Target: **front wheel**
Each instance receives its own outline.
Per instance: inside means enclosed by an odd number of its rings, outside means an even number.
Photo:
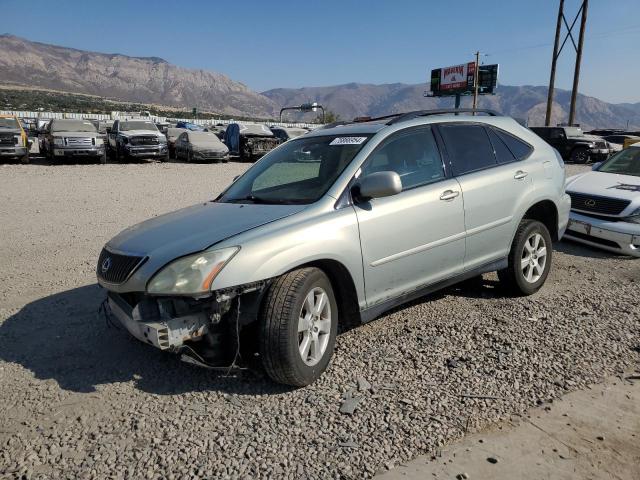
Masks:
[[[586,149],[584,148],[577,148],[572,151],[571,156],[570,158],[573,163],[579,164],[583,164],[587,163],[588,159],[588,153]]]
[[[26,154],[20,158],[20,163],[23,164],[29,164],[30,160],[28,152],[27,154]]]
[[[278,278],[270,287],[266,295],[260,317],[260,352],[265,370],[271,379],[279,383],[295,386],[304,386],[313,383],[326,370],[334,350],[338,319],[338,311],[336,299],[329,279],[319,268],[303,268],[288,273]]]
[[[552,241],[547,227],[539,221],[528,219],[524,219],[520,224],[513,241],[508,258],[508,267],[498,272],[498,277],[505,288],[516,295],[530,295],[538,291],[545,282],[550,270],[552,258]]]

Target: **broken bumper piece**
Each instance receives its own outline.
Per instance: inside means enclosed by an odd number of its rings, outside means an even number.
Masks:
[[[144,311],[143,304],[139,304],[134,307],[130,306],[122,297],[117,294],[110,292],[108,296],[109,305],[112,313],[132,336],[143,342],[154,346],[158,349],[175,352],[185,347],[185,342],[197,341],[203,338],[207,333],[211,322],[206,313],[194,313],[172,318],[159,315],[150,315]]]

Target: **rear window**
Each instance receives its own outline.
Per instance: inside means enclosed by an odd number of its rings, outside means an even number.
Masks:
[[[529,144],[525,142],[506,132],[496,129],[492,129],[495,133],[504,143],[517,160],[522,160],[528,157],[531,153],[533,149]]]
[[[493,147],[483,125],[477,125],[457,124],[455,125],[441,125],[440,130],[452,163],[452,167],[454,175],[462,175],[496,165],[496,159],[494,155]]]
[[[498,163],[502,164],[514,162],[516,158],[509,149],[504,142],[498,135],[498,132],[491,128],[487,128],[488,133],[492,144],[494,148],[496,158]]]

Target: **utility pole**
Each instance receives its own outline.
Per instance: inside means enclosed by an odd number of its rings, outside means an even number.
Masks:
[[[564,0],[560,0],[559,7],[551,69],[545,123],[548,127],[550,123],[554,92],[554,88],[557,60],[569,38],[576,52],[576,57],[569,115],[569,125],[573,124],[575,120],[575,109],[578,90],[580,69],[584,40],[584,35],[587,17],[588,0],[582,0],[581,5],[570,26],[564,14]],[[576,44],[572,31],[576,23],[579,16],[581,17],[580,31],[578,44]],[[567,32],[559,48],[558,47],[563,22],[567,30]]]
[[[476,50],[475,55],[475,61],[474,84],[473,108],[474,110],[477,108],[477,104],[479,85],[479,60],[480,52]],[[474,114],[475,116],[475,111]]]
[[[563,13],[564,0],[560,0],[558,12],[557,22],[554,46],[552,60],[548,94],[547,106],[545,120],[545,126],[549,126],[551,118],[552,108],[554,93],[554,87],[559,44]]]
[[[574,125],[576,102],[578,91],[579,78],[583,47],[587,16],[588,0],[584,0],[582,6],[582,13],[579,37],[575,63],[574,78],[572,90],[569,119],[569,125]]]

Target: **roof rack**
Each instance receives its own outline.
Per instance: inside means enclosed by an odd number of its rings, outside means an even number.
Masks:
[[[484,113],[490,116],[500,116],[500,113],[493,110],[487,109],[460,108],[456,109],[445,109],[423,110],[416,111],[399,114],[385,125],[392,125],[396,123],[413,119],[419,117],[432,115],[447,114],[470,113]]]

